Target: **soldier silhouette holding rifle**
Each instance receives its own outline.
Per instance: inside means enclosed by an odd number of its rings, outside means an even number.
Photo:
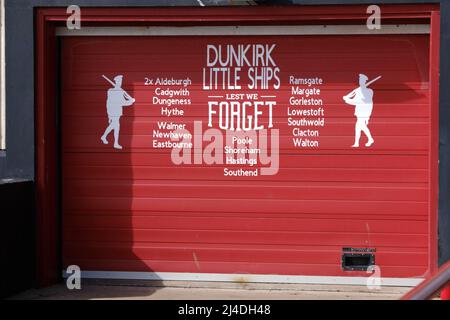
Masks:
[[[103,76],[106,80],[114,86],[114,87],[108,90],[107,97],[107,112],[109,121],[109,125],[106,129],[101,139],[104,144],[108,144],[107,136],[114,130],[114,149],[122,149],[122,147],[119,143],[120,129],[120,119],[123,114],[123,107],[131,106],[136,100],[130,96],[127,92],[122,89],[123,76],[119,75],[115,77],[113,82],[105,76]]]
[[[372,113],[373,107],[373,90],[368,88],[368,86],[382,77],[380,76],[368,82],[367,83],[368,78],[365,74],[359,74],[359,87],[343,97],[344,101],[348,104],[355,106],[355,111],[354,115],[358,118],[355,125],[355,141],[352,147],[359,147],[359,142],[362,131],[367,136],[368,140],[365,146],[369,147],[375,142],[368,127],[370,117]]]

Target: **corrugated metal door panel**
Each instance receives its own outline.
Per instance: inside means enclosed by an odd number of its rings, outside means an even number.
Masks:
[[[62,170],[63,196],[63,265],[77,264],[84,270],[283,274],[296,275],[361,275],[366,273],[341,271],[342,247],[369,247],[377,249],[376,262],[385,277],[414,277],[423,275],[428,268],[429,152],[430,107],[429,100],[429,36],[423,35],[333,36],[174,37],[82,37],[64,38],[62,49]],[[192,101],[184,116],[175,116],[168,119],[175,123],[184,122],[191,129],[194,120],[202,120],[206,131],[208,94],[202,90],[202,69],[205,65],[207,44],[276,43],[277,49],[273,54],[280,68],[281,88],[275,92],[280,105],[274,109],[273,122],[280,133],[280,169],[276,175],[247,178],[225,176],[221,173],[226,165],[173,165],[169,150],[152,147],[152,133],[162,119],[160,107],[152,105],[150,88],[145,85],[145,77],[191,78],[190,97]],[[321,88],[326,110],[326,124],[320,131],[320,149],[297,149],[291,142],[292,128],[286,125],[286,113],[291,92],[289,74],[324,78],[326,83]],[[376,92],[371,128],[377,140],[372,148],[351,149],[355,120],[352,109],[342,103],[342,96],[355,87],[355,76],[362,72],[384,78],[373,86]],[[101,144],[100,137],[108,120],[105,111],[106,92],[110,87],[101,77],[102,73],[111,76],[124,74],[124,87],[137,101],[133,107],[126,109],[121,120],[121,140],[124,150],[119,151]],[[217,90],[214,94],[223,95],[228,92]]]

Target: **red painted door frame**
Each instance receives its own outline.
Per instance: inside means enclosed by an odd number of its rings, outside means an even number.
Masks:
[[[60,276],[59,227],[58,196],[59,198],[57,165],[58,157],[56,116],[57,100],[57,49],[55,32],[56,26],[64,26],[68,17],[65,8],[37,8],[36,13],[35,97],[36,117],[36,199],[37,221],[37,277],[39,287],[55,283]],[[117,25],[214,25],[321,24],[365,24],[368,16],[366,12],[367,6],[347,6],[231,7],[211,7],[137,8],[82,8],[82,25],[104,26]],[[430,157],[430,185],[429,232],[430,236],[429,273],[434,273],[437,268],[437,216],[438,182],[438,126],[439,104],[438,96],[439,84],[439,5],[386,5],[381,7],[382,23],[408,23],[429,22],[431,26],[430,41],[430,57],[431,111],[430,144],[433,151]]]

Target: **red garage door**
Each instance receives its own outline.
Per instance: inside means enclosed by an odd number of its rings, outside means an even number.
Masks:
[[[341,262],[344,248],[364,249],[372,254],[384,277],[421,277],[429,269],[430,157],[432,152],[430,143],[431,113],[429,89],[429,34],[387,34],[383,35],[317,35],[249,36],[65,37],[62,41],[61,131],[63,235],[63,266],[78,265],[85,271],[183,272],[201,274],[262,274],[336,276],[362,276],[367,272],[344,270]]]

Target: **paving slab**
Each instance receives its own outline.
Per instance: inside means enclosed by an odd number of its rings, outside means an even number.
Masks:
[[[33,289],[12,297],[12,299],[53,300],[150,300],[346,300],[350,299],[361,300],[393,300],[398,299],[412,288],[402,287],[385,287],[375,290],[362,286],[312,285],[268,283],[240,283],[218,282],[150,281],[134,281],[90,280],[82,283],[82,290],[68,290],[65,284],[61,284],[41,289]]]

